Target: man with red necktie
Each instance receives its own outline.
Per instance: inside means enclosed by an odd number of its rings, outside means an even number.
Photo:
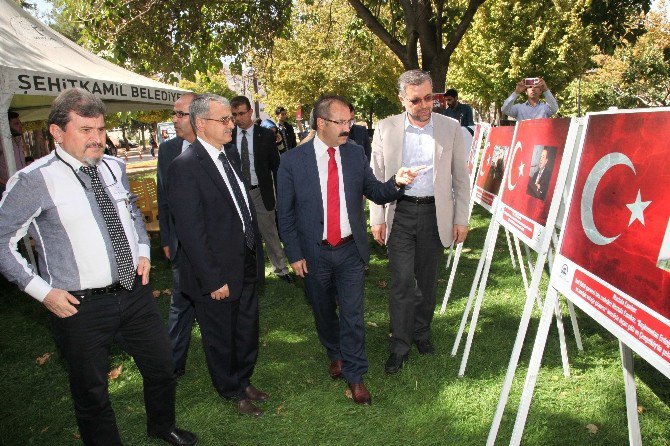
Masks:
[[[401,196],[405,185],[410,184],[420,169],[401,167],[393,177],[385,182],[377,181],[369,166],[362,147],[346,142],[352,123],[348,101],[340,96],[323,96],[314,105],[316,136],[311,140],[282,155],[278,173],[278,217],[280,234],[284,242],[286,254],[296,275],[304,278],[307,294],[311,304],[319,337],[331,361],[329,372],[332,379],[345,378],[351,390],[354,403],[371,404],[371,397],[362,380],[362,375],[367,371],[368,363],[364,349],[363,297],[364,291],[364,267],[369,259],[369,245],[365,226],[366,219],[360,204],[363,196],[379,204],[391,202]],[[336,309],[335,296],[338,296],[339,318]]]

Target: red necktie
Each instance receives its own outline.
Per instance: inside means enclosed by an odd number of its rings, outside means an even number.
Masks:
[[[327,241],[333,246],[337,245],[341,239],[340,216],[339,176],[335,156],[335,149],[329,146],[328,151],[329,158],[328,167],[327,190]]]

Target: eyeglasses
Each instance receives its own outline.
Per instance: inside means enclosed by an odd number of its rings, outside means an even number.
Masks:
[[[322,119],[329,122],[342,126],[346,124],[348,127],[352,127],[355,122],[356,121],[352,119],[348,120],[333,120],[326,118],[320,118]]]
[[[171,113],[172,116],[177,116],[178,118],[182,118],[186,116],[189,116],[189,113],[187,113],[180,111],[173,110]]]
[[[228,115],[230,116],[225,116],[217,119],[209,118],[201,118],[201,119],[218,122],[224,125],[227,125],[233,118],[233,116],[232,116]]]
[[[249,110],[238,112],[232,112],[231,114],[233,118],[244,115],[250,112],[251,110],[252,109],[247,109]]]
[[[429,94],[422,98],[409,99],[409,98],[403,96],[405,99],[413,105],[417,105],[422,102],[431,103],[433,102],[433,94]]]

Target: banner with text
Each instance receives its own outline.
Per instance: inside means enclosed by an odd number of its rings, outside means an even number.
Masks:
[[[552,269],[550,284],[667,376],[670,377],[670,162],[670,144],[670,109],[662,109],[612,113],[588,114],[578,156],[577,170],[572,185],[567,217],[563,226],[560,247]]]
[[[495,200],[499,192],[504,173],[507,157],[512,141],[514,135],[515,127],[510,126],[490,128],[483,156],[479,164],[479,168],[474,189],[474,200],[490,212],[491,212]]]
[[[535,251],[539,251],[547,224],[547,220],[555,191],[562,192],[565,184],[557,185],[560,167],[568,168],[567,163],[563,163],[566,142],[571,122],[570,118],[524,120],[519,123],[508,161],[508,170],[504,187],[504,192],[501,196],[500,210],[497,215],[498,221]],[[556,201],[554,205],[559,206],[560,202]]]

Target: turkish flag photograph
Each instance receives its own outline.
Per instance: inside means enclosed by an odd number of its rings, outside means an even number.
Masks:
[[[592,114],[588,117],[560,252],[565,257],[607,283],[612,285],[663,316],[670,319],[670,273],[667,268],[670,255],[670,137],[670,110],[646,111],[641,112]]]
[[[514,143],[509,158],[510,165],[502,201],[505,205],[544,227],[546,223],[556,184],[570,125],[570,118],[549,118],[545,119],[526,120],[519,123]]]

